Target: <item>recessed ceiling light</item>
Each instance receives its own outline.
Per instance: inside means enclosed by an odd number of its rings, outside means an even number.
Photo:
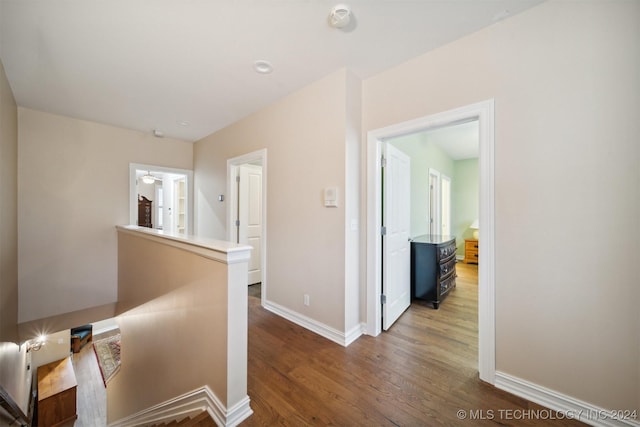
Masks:
[[[273,67],[271,63],[265,60],[258,60],[254,62],[254,69],[257,73],[264,74],[268,74],[272,72],[273,71]]]

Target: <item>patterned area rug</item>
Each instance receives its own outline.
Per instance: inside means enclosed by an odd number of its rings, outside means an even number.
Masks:
[[[94,341],[93,346],[102,376],[105,387],[106,387],[108,382],[118,370],[120,366],[120,334],[119,334],[100,340]]]

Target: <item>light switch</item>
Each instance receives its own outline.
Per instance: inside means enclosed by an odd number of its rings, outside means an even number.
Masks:
[[[324,203],[325,207],[337,207],[338,205],[338,191],[337,187],[327,187],[324,191]]]

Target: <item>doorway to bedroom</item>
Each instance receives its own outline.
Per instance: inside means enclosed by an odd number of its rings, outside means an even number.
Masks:
[[[478,171],[479,175],[479,209],[478,213],[479,227],[482,231],[482,238],[479,242],[480,254],[478,269],[477,313],[478,325],[478,361],[477,366],[482,380],[493,384],[495,376],[495,324],[494,239],[494,214],[493,123],[494,100],[489,100],[368,132],[367,137],[367,185],[369,197],[367,203],[367,334],[375,336],[381,332],[385,287],[383,283],[383,251],[382,246],[384,227],[382,215],[383,205],[382,155],[388,140],[416,133],[474,121],[478,121],[479,149]],[[388,198],[389,194],[385,193],[384,198]]]

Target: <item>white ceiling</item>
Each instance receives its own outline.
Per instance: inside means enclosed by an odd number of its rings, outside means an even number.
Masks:
[[[425,131],[426,137],[426,141],[437,145],[444,151],[454,160],[461,160],[475,158],[479,158],[479,121],[475,120],[470,122],[448,126],[432,130]]]
[[[353,22],[341,31],[327,25],[329,11],[338,2],[318,0],[0,0],[0,56],[18,105],[29,108],[149,132],[156,128],[168,136],[189,140],[197,140],[238,120],[290,93],[344,66],[361,78],[365,78],[538,4],[543,0],[354,0],[348,2],[353,14]],[[255,72],[252,67],[255,60],[267,60],[273,64],[274,73],[263,75]]]

